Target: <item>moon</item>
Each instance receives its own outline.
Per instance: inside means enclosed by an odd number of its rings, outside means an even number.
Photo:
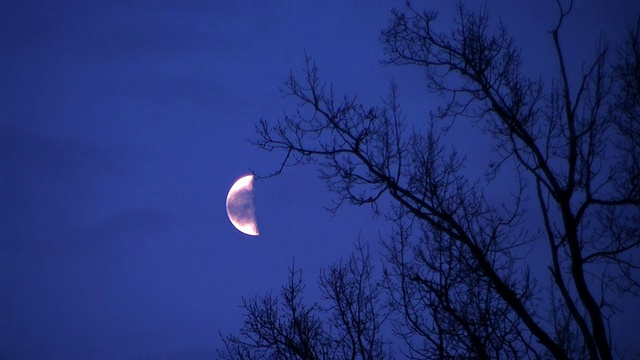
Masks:
[[[259,235],[258,227],[255,216],[255,209],[253,201],[253,175],[247,175],[238,179],[229,190],[226,200],[226,209],[230,222],[241,232],[248,235],[255,236]]]

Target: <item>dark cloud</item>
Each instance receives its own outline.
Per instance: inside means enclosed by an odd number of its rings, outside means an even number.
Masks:
[[[86,34],[83,40],[87,42],[84,47],[84,51],[99,61],[115,60],[119,62],[126,61],[134,61],[143,59],[146,63],[151,55],[156,58],[181,56],[188,51],[197,50],[196,46],[204,44],[205,36],[197,29],[189,24],[188,19],[184,22],[173,19],[168,19],[161,17],[157,17],[128,19],[118,25],[105,28],[96,28],[92,34]]]
[[[116,158],[101,148],[86,141],[58,138],[44,135],[36,131],[5,124],[1,126],[0,145],[3,188],[3,239],[0,260],[4,266],[2,282],[3,296],[1,300],[4,311],[1,338],[19,348],[31,343],[30,349],[58,349],[83,336],[65,330],[69,324],[86,322],[82,317],[97,318],[107,305],[101,297],[105,290],[114,287],[114,278],[126,283],[126,268],[133,262],[149,263],[149,259],[158,247],[166,246],[166,236],[175,220],[168,211],[155,208],[126,206],[122,199],[127,192],[120,175],[123,171]],[[119,203],[116,207],[104,206],[108,198]],[[114,331],[110,324],[100,330],[107,335]],[[116,193],[110,188],[116,182],[120,182],[120,189]],[[35,358],[49,357],[38,353]]]
[[[116,159],[98,147],[82,141],[54,138],[13,126],[5,125],[0,128],[1,136],[2,168],[6,170],[3,180],[5,189],[3,202],[8,221],[7,237],[9,248],[14,250],[83,253],[114,246],[120,241],[119,247],[130,249],[138,245],[131,243],[122,243],[125,236],[151,236],[167,230],[173,219],[169,212],[155,208],[124,207],[106,210],[94,203],[104,201],[113,191],[107,186],[124,180],[117,178],[123,170],[116,163]],[[123,190],[118,190],[117,197],[122,196]]]
[[[3,202],[8,218],[9,243],[19,246],[46,232],[51,231],[66,223],[75,223],[85,207],[88,193],[102,181],[117,172],[117,167],[114,159],[102,150],[86,142],[69,139],[58,139],[46,136],[32,130],[28,130],[7,124],[0,126],[0,150],[2,154],[1,165],[4,170],[3,187],[5,189]]]

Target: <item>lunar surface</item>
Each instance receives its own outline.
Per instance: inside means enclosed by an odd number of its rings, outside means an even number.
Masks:
[[[240,231],[245,234],[253,236],[259,235],[258,227],[255,216],[255,209],[253,199],[253,175],[247,175],[238,179],[233,185],[229,191],[226,200],[226,208],[229,219],[234,226]]]

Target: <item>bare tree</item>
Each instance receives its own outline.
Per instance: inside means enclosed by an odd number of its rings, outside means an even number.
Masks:
[[[269,293],[262,297],[255,297],[242,300],[242,308],[246,311],[244,325],[240,332],[240,336],[229,335],[224,340],[226,349],[218,354],[224,359],[297,359],[306,360],[329,359],[330,340],[327,336],[321,320],[318,316],[318,305],[308,306],[303,303],[303,294],[304,286],[302,282],[301,273],[292,266],[289,270],[289,274],[287,282],[281,289],[279,296]]]
[[[338,359],[364,360],[387,359],[392,357],[384,347],[389,345],[384,341],[382,333],[382,326],[388,314],[384,309],[382,287],[375,277],[374,269],[371,263],[368,247],[358,240],[354,253],[346,261],[342,261],[329,267],[327,271],[321,273],[319,285],[327,305],[323,309],[329,316],[328,323],[333,327],[332,336]]]
[[[346,260],[333,265],[321,273],[319,286],[324,298],[323,304],[305,305],[303,299],[303,285],[300,271],[290,267],[288,280],[277,297],[272,294],[243,300],[242,306],[246,311],[244,325],[240,331],[240,336],[230,335],[224,338],[225,349],[218,354],[224,359],[298,359],[302,360],[325,359],[377,360],[392,359],[391,354],[385,349],[386,343],[380,330],[386,317],[382,302],[382,287],[375,280],[367,246],[358,241],[355,252]]]
[[[526,357],[528,338],[523,338],[518,319],[510,308],[501,300],[481,273],[466,248],[449,240],[443,232],[428,226],[419,230],[415,236],[407,222],[407,215],[401,212],[395,220],[396,229],[386,242],[388,253],[385,275],[389,290],[391,304],[396,313],[403,315],[393,329],[400,339],[404,339],[408,345],[404,355],[412,359],[490,359],[505,358],[516,359]],[[523,301],[529,302],[533,296],[534,286],[530,284],[521,284]],[[515,269],[511,263],[503,265],[511,270]]]
[[[612,65],[607,42],[599,43],[593,59],[584,63],[579,79],[570,79],[561,41],[562,26],[572,7],[558,4],[559,20],[550,32],[558,64],[558,77],[548,86],[523,72],[520,52],[502,24],[493,25],[485,7],[476,13],[458,4],[454,28],[449,34],[434,31],[437,13],[407,8],[405,12],[393,11],[389,27],[381,33],[389,64],[418,66],[425,70],[429,89],[450,99],[435,112],[428,128],[409,132],[398,102],[397,87],[392,84],[389,97],[379,106],[365,107],[353,96],[337,97],[333,88],[320,81],[318,67],[307,57],[302,80],[291,75],[282,90],[299,101],[299,110],[276,123],[260,121],[256,144],[267,151],[279,150],[286,153],[279,171],[302,162],[315,162],[325,183],[337,196],[336,208],[345,202],[357,205],[370,204],[377,213],[381,201],[391,200],[403,215],[402,231],[387,242],[390,261],[387,278],[393,305],[402,317],[394,329],[409,343],[409,356],[436,358],[538,358],[542,357],[612,359],[615,345],[608,328],[608,320],[616,314],[615,294],[637,292],[640,236],[639,85],[638,27],[633,28]],[[444,146],[441,136],[451,124],[450,118],[483,129],[493,140],[497,160],[488,166],[486,182],[504,174],[505,164],[516,164],[517,189],[512,203],[501,203],[483,193],[483,180],[470,179],[464,172],[464,157]],[[552,282],[533,277],[526,254],[531,243],[547,243],[547,265]],[[539,229],[528,230],[521,219],[531,191],[543,219]],[[416,236],[407,237],[412,227],[420,229]]]

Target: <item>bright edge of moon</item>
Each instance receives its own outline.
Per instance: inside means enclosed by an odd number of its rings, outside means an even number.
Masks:
[[[226,208],[228,217],[232,224],[240,231],[245,234],[253,236],[259,235],[257,224],[255,217],[255,209],[253,201],[253,175],[247,175],[240,178],[233,184],[228,193],[226,200]]]

